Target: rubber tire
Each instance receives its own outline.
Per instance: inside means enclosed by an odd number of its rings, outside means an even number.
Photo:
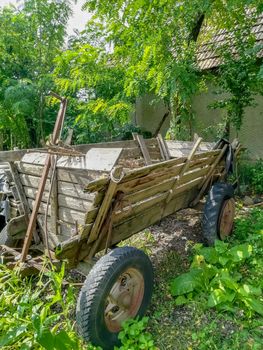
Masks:
[[[215,240],[220,239],[219,231],[218,227],[218,223],[223,205],[224,201],[228,199],[234,198],[234,189],[231,184],[223,183],[215,183],[210,190],[205,204],[204,209],[202,223],[202,229],[205,243],[210,246],[214,246]]]
[[[9,247],[13,247],[15,242],[13,239],[8,236],[7,231],[7,226],[6,226],[1,230],[0,235],[0,245],[5,245]]]
[[[143,300],[137,315],[143,316],[151,299],[153,288],[153,270],[151,262],[148,256],[142,251],[132,247],[128,247],[117,248],[101,258],[93,267],[87,277],[82,288],[78,299],[76,311],[76,316],[78,331],[85,340],[92,343],[93,345],[100,346],[104,349],[109,350],[120,344],[118,337],[118,333],[111,333],[106,326],[104,318],[105,300],[117,278],[128,268],[133,267],[140,271],[144,278],[145,286]]]

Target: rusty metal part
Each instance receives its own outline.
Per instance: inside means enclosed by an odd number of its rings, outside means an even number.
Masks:
[[[48,153],[45,163],[42,175],[40,181],[37,194],[33,208],[30,218],[26,234],[23,247],[20,261],[25,263],[29,249],[32,239],[36,224],[37,216],[40,205],[48,175],[51,164],[51,155]],[[56,121],[54,129],[52,136],[52,143],[57,144],[60,137],[67,106],[67,100],[64,98],[60,98],[61,102],[60,109]]]
[[[140,271],[134,268],[127,268],[119,277],[112,287],[106,299],[106,303],[104,311],[104,317],[107,328],[112,332],[116,332],[120,331],[123,322],[128,319],[136,316],[141,306],[144,294],[145,286],[143,277]]]
[[[221,211],[218,224],[219,224],[219,233],[221,240],[223,240],[228,236],[229,236],[232,230],[235,213],[235,200],[232,198],[229,199],[224,201]]]

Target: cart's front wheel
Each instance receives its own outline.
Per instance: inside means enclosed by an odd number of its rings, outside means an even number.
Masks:
[[[230,235],[232,231],[235,212],[234,190],[232,185],[225,183],[215,183],[209,192],[204,209],[203,221],[202,222],[203,230],[203,234],[206,241],[209,245],[213,245],[216,239],[224,240],[226,237]]]
[[[153,272],[150,260],[142,251],[132,247],[126,247],[115,249],[100,259],[94,266],[87,277],[78,299],[76,315],[78,327],[81,334],[86,340],[105,349],[111,349],[118,344],[118,333],[121,329],[122,323],[127,319],[136,317],[137,315],[142,316],[145,312],[151,298],[153,286]]]

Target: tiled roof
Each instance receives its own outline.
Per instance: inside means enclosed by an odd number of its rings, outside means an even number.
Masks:
[[[201,70],[204,70],[218,67],[221,63],[218,53],[216,52],[216,48],[218,48],[226,43],[231,37],[231,32],[224,30],[220,30],[213,36],[211,40],[201,46],[197,55],[197,59],[198,65]],[[258,16],[258,20],[252,29],[252,33],[255,33],[256,40],[256,44],[263,44],[263,13]],[[261,49],[258,54],[258,57],[263,57],[263,49]],[[233,50],[234,52],[234,47]]]

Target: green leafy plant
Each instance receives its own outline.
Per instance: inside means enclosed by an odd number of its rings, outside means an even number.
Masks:
[[[9,270],[0,264],[0,327],[1,331],[0,340],[0,347],[4,349],[31,349],[61,350],[64,349],[83,349],[83,344],[81,340],[74,331],[74,324],[71,319],[70,315],[75,303],[75,299],[72,287],[62,290],[64,274],[64,267],[58,272],[51,271],[48,275],[42,274],[36,279],[21,279],[17,273]]]
[[[243,162],[239,164],[239,169],[238,169],[240,185],[247,191],[251,191],[256,194],[262,194],[263,192],[263,161],[261,160],[260,160],[255,163],[247,163]]]
[[[157,350],[154,344],[153,338],[151,334],[145,330],[149,319],[145,317],[139,320],[138,318],[125,321],[123,325],[123,329],[119,335],[119,339],[121,340],[122,346],[118,350],[136,350],[140,349],[151,350]],[[116,346],[114,350],[117,350]]]
[[[250,317],[253,313],[257,313],[263,316],[262,281],[262,265],[263,227],[262,210],[256,210],[251,212],[247,219],[241,219],[237,221],[236,236],[242,237],[244,243],[238,244],[233,244],[220,241],[216,241],[215,247],[204,247],[199,244],[195,246],[196,255],[194,257],[189,271],[175,278],[171,284],[171,294],[177,297],[176,300],[177,305],[186,304],[194,298],[199,297],[206,299],[206,303],[207,307],[215,307],[221,310],[226,310],[234,312],[238,308],[244,310]],[[247,275],[248,268],[256,273]],[[257,223],[252,226],[252,222]]]

